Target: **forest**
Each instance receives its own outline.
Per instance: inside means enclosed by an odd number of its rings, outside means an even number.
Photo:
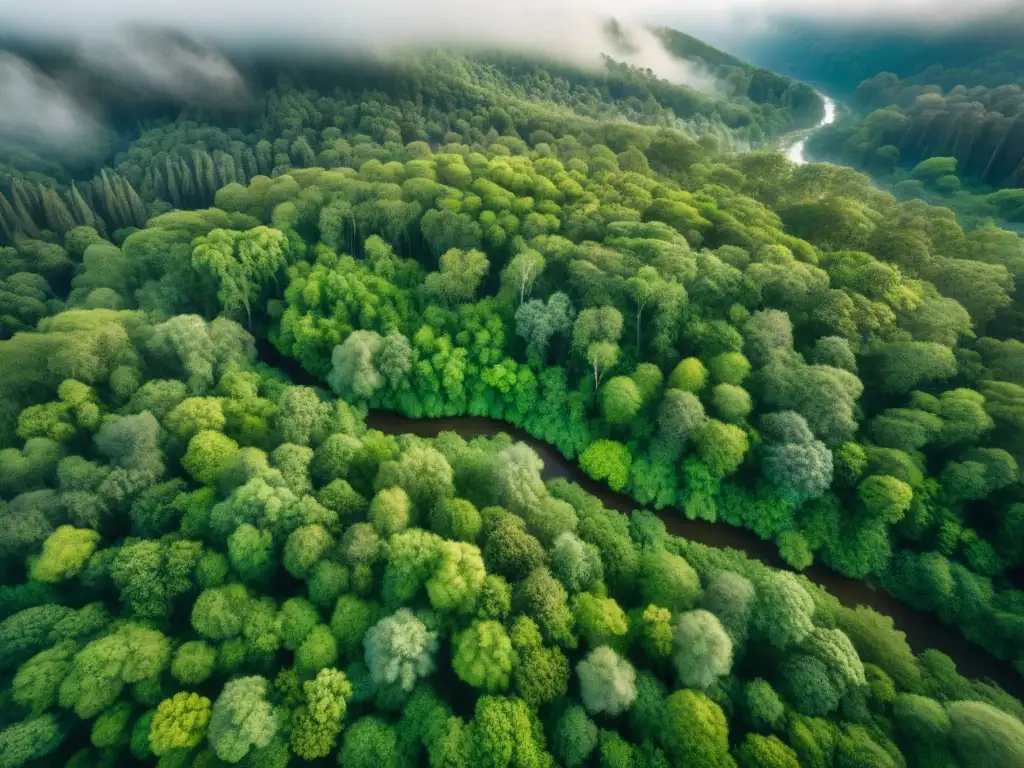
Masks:
[[[25,151],[6,155],[0,173],[0,766],[406,766],[497,768],[925,768],[1024,767],[1024,705],[992,680],[968,680],[942,652],[912,648],[889,616],[841,602],[799,573],[816,563],[874,586],[958,629],[974,647],[1024,674],[1024,506],[1019,461],[1024,451],[1024,307],[1014,288],[1024,269],[1024,241],[989,221],[971,227],[948,208],[883,192],[858,170],[825,164],[794,166],[770,141],[821,119],[822,101],[813,89],[665,31],[668,46],[732,85],[707,94],[610,60],[600,73],[510,55],[433,53],[404,61],[273,72],[253,114],[226,116],[210,109],[126,122],[117,147],[100,167],[71,167]],[[544,482],[538,454],[509,438],[391,435],[366,427],[370,408],[421,419],[478,415],[523,428],[638,505],[625,516],[563,478]],[[667,534],[661,514],[743,528],[776,545],[787,570]],[[306,387],[260,358],[271,348],[321,384]]]
[[[791,62],[793,71],[822,67],[815,79],[842,99],[847,111],[843,119],[812,136],[806,147],[813,159],[840,162],[868,172],[900,200],[921,199],[955,210],[961,222],[973,229],[990,219],[1019,232],[1024,224],[1024,111],[1024,31],[1017,21],[1007,21],[1003,28],[967,27],[930,41],[907,42],[908,33],[867,31],[860,38],[838,30],[807,29],[806,50],[793,40],[787,41],[808,60]],[[842,68],[840,62],[856,60],[863,79],[858,85],[849,79],[850,67]],[[787,55],[768,46],[767,60]]]

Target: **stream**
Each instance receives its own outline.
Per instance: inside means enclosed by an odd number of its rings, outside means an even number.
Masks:
[[[955,661],[959,672],[969,678],[992,680],[1015,697],[1024,699],[1024,680],[1009,663],[998,659],[964,637],[957,628],[944,623],[934,614],[914,609],[865,581],[847,578],[815,563],[801,574],[824,588],[847,607],[867,606],[893,619],[895,627],[906,634],[907,641],[916,654],[930,648],[943,652]],[[389,434],[413,434],[423,437],[434,437],[445,431],[455,432],[467,440],[479,436],[492,436],[504,433],[530,446],[542,460],[544,481],[565,477],[599,499],[606,507],[628,514],[641,506],[629,497],[589,478],[575,463],[568,460],[552,446],[507,423],[485,417],[465,416],[430,419],[413,419],[388,411],[370,410],[366,422],[368,427]],[[663,521],[669,533],[715,548],[732,548],[775,568],[791,570],[781,558],[774,543],[762,540],[749,531],[726,524],[686,519],[679,509],[650,510]],[[298,384],[323,387],[323,383],[302,369],[297,362],[284,356],[268,342],[260,340],[257,346],[261,361],[286,372]]]
[[[805,150],[807,141],[813,133],[835,122],[837,115],[837,106],[835,101],[821,93],[824,103],[825,113],[821,122],[813,128],[797,134],[796,141],[785,150],[787,157],[797,165],[803,165],[808,163]]]

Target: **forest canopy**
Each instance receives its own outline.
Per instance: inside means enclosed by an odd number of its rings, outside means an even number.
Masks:
[[[876,586],[957,628],[975,647],[1024,673],[1024,498],[1019,467],[1024,408],[1024,323],[1016,287],[1024,268],[1022,239],[992,223],[965,228],[950,209],[881,192],[857,170],[822,164],[795,166],[764,143],[817,118],[807,88],[665,32],[680,55],[697,56],[737,87],[733,96],[702,94],[612,61],[602,76],[508,56],[431,54],[400,64],[282,75],[267,87],[260,115],[243,120],[193,112],[139,123],[96,176],[22,155],[7,159],[0,206],[0,765],[285,765],[326,759],[347,766],[823,766],[1024,766],[1024,706],[992,682],[964,679],[948,655],[911,647],[887,616],[841,602],[799,574],[815,563]],[[367,428],[370,408],[421,418],[483,416],[526,430],[644,509],[621,515],[564,478],[545,482],[541,456],[509,438],[414,437]],[[667,534],[671,516],[743,528],[776,547],[788,571]]]

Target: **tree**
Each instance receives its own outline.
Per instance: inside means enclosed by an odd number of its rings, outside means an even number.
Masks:
[[[913,490],[908,484],[894,477],[883,475],[870,475],[859,484],[857,490],[859,498],[867,511],[871,516],[892,524],[899,522],[910,507],[913,497]]]
[[[707,689],[720,677],[728,674],[732,666],[733,643],[716,616],[708,611],[696,610],[684,613],[676,618],[672,659],[680,682],[684,687]]]
[[[577,666],[577,674],[580,684],[580,694],[584,705],[590,713],[615,716],[629,709],[637,695],[635,682],[636,674],[632,665],[607,646],[601,646],[591,651]]]
[[[297,528],[289,534],[285,547],[282,560],[286,570],[297,578],[305,578],[334,545],[334,538],[318,523]]]
[[[752,313],[743,327],[745,353],[755,366],[762,366],[768,363],[774,353],[791,349],[793,344],[793,329],[788,313],[773,309],[769,309]]]
[[[267,747],[273,740],[279,725],[277,715],[267,698],[269,687],[267,680],[257,675],[233,679],[227,683],[214,703],[210,714],[208,734],[210,743],[218,758],[229,763],[238,763],[254,749]]]
[[[632,463],[632,457],[627,446],[613,440],[597,440],[589,445],[580,456],[580,466],[588,475],[596,480],[606,480],[612,490],[621,491],[626,485],[629,479],[629,470]]]
[[[193,640],[184,643],[175,651],[171,666],[171,672],[175,679],[187,686],[198,686],[213,674],[216,664],[216,649],[203,640]]]
[[[298,677],[303,678],[312,677],[322,670],[334,665],[338,659],[338,653],[337,642],[329,627],[323,624],[317,624],[308,632],[295,652],[295,672]]]
[[[550,552],[550,571],[570,593],[580,592],[588,589],[603,576],[603,567],[598,549],[592,543],[584,542],[571,532],[565,531],[557,537]]]
[[[170,642],[161,632],[128,621],[112,632],[89,642],[75,655],[67,676],[62,683],[59,692],[59,705],[72,710],[81,718],[92,718],[115,702],[126,684],[134,684],[160,674],[170,663]]]
[[[518,297],[518,305],[522,306],[529,295],[536,280],[544,269],[546,263],[544,257],[538,252],[529,248],[521,251],[512,258],[502,272],[502,283],[512,289]]]
[[[398,734],[396,729],[377,717],[369,716],[356,721],[346,732],[339,756],[339,763],[347,767],[358,768],[399,768],[402,764],[402,757],[398,747]]]
[[[197,746],[204,738],[211,714],[211,705],[210,700],[195,693],[181,692],[160,702],[150,724],[149,739],[150,747],[155,755],[162,756],[176,750],[188,750]]]
[[[604,644],[620,652],[625,653],[629,628],[627,616],[618,603],[612,598],[600,598],[588,593],[583,593],[575,597],[572,604],[580,637],[593,649]]]
[[[796,654],[787,659],[780,670],[783,692],[799,712],[810,717],[825,717],[838,708],[840,700],[840,692],[836,687],[825,664],[817,658],[803,654]]]
[[[206,485],[213,485],[222,471],[232,462],[238,452],[238,443],[218,431],[204,430],[194,435],[189,441],[187,450],[182,459],[182,467],[196,480]]]
[[[484,695],[477,699],[474,717],[468,733],[469,745],[469,764],[489,768],[511,768],[515,766],[542,766],[551,758],[543,752],[543,739],[538,740],[531,725],[530,711],[522,700],[516,697]]]
[[[715,408],[722,419],[729,423],[735,423],[742,422],[749,414],[753,407],[752,401],[748,392],[740,387],[728,384],[720,384],[715,386],[712,392],[712,398]]]
[[[249,599],[244,587],[239,584],[231,584],[223,586],[207,589],[200,593],[193,606],[191,617],[191,623],[196,632],[207,639],[217,641],[229,639],[238,635],[241,631],[244,614]]]
[[[739,386],[749,374],[751,369],[750,363],[744,355],[738,352],[725,352],[715,356],[709,361],[708,368],[714,380],[720,384],[729,384],[735,386]]]
[[[304,704],[294,713],[290,741],[291,749],[302,759],[311,760],[324,757],[333,749],[342,728],[348,702],[352,695],[352,688],[343,672],[335,669],[325,668],[319,671],[314,679],[303,682]]]
[[[371,676],[377,685],[395,684],[406,692],[411,691],[417,680],[430,674],[434,668],[433,654],[437,651],[437,634],[427,629],[423,622],[407,609],[403,608],[394,614],[381,620],[368,630],[364,638],[365,660]]]
[[[516,610],[533,619],[538,625],[547,641],[567,648],[576,647],[576,638],[573,633],[574,617],[567,600],[567,595],[561,583],[554,579],[546,567],[541,566],[530,572],[528,576],[519,583],[514,592],[514,606]]]
[[[545,552],[540,542],[526,531],[526,526],[522,518],[504,512],[488,528],[484,550],[484,561],[488,570],[503,575],[509,582],[517,582],[542,564],[545,558]]]
[[[543,363],[546,359],[549,346],[553,337],[557,335],[568,335],[573,326],[574,309],[568,296],[562,292],[555,292],[544,302],[536,298],[521,304],[515,314],[516,332],[527,344],[527,354],[530,359]]]
[[[702,693],[684,689],[674,693],[665,700],[660,740],[668,757],[674,764],[692,766],[699,768],[716,768],[724,763],[728,754],[728,728],[725,716],[720,707]]]
[[[801,501],[819,497],[831,486],[833,471],[833,455],[825,444],[815,440],[805,419],[799,414],[792,411],[770,413],[762,417],[761,426],[762,438],[767,441],[761,448],[763,472],[768,481],[791,492]]]
[[[593,371],[595,391],[598,390],[603,372],[614,365],[618,358],[618,342],[622,332],[623,322],[621,313],[612,306],[586,308],[577,317],[573,326],[572,343],[574,352],[587,360]]]
[[[809,635],[813,628],[811,617],[814,612],[814,602],[793,574],[771,570],[757,581],[757,596],[752,621],[753,628],[760,633],[775,647],[783,649],[794,643],[799,643]]]
[[[772,686],[765,680],[761,678],[756,678],[744,685],[744,697],[748,716],[754,728],[760,731],[776,730],[784,726],[786,713],[785,706]]]
[[[741,428],[709,418],[701,427],[696,436],[697,450],[701,459],[714,476],[723,477],[733,472],[738,468],[746,454],[748,447],[747,435]]]
[[[598,745],[598,728],[580,705],[569,705],[559,716],[553,729],[552,748],[556,756],[561,759],[566,768],[576,768],[584,763]]]
[[[400,459],[386,461],[381,466],[373,486],[378,490],[393,487],[400,487],[405,491],[417,509],[424,513],[446,498],[454,497],[453,473],[451,467],[442,454],[435,449],[423,443],[416,443],[403,452]]]
[[[658,420],[660,436],[676,448],[681,448],[689,440],[696,436],[706,420],[704,408],[697,396],[691,392],[673,388],[666,389],[659,411]]]
[[[955,701],[947,706],[950,724],[950,736],[957,755],[967,768],[995,765],[1016,767],[1024,764],[1024,727],[1019,720],[982,701]]]
[[[740,768],[800,768],[800,763],[795,752],[784,742],[774,735],[764,736],[757,734],[748,734],[737,751],[737,757]]]
[[[480,513],[472,503],[464,499],[453,498],[445,500],[430,511],[429,518],[431,529],[446,539],[468,542],[475,541],[480,531],[482,524]]]
[[[891,342],[882,346],[875,355],[877,373],[885,390],[892,393],[902,393],[934,382],[949,379],[957,373],[957,363],[952,351],[949,347],[937,343],[912,341],[910,342]]]
[[[354,595],[345,594],[339,597],[336,602],[330,623],[331,629],[338,641],[339,650],[343,657],[352,658],[356,656],[362,648],[363,638],[367,631],[376,623],[379,606],[368,602]]]
[[[641,350],[641,338],[642,318],[644,310],[651,304],[657,305],[670,291],[669,285],[661,276],[658,270],[649,266],[644,266],[639,269],[635,275],[628,279],[627,288],[636,308],[636,342],[637,350]]]
[[[483,589],[486,576],[485,566],[480,550],[474,545],[461,542],[444,541],[440,546],[438,563],[435,571],[426,582],[426,590],[432,606],[439,611],[468,614],[474,612]]]
[[[64,525],[57,528],[43,543],[42,553],[38,557],[31,560],[30,572],[32,578],[43,582],[54,583],[74,577],[82,568],[95,550],[100,538],[97,532],[86,529],[78,529],[68,525]]]
[[[703,390],[707,382],[708,374],[707,370],[699,358],[691,357],[683,360],[677,364],[667,379],[667,385],[670,389],[674,389],[696,394]]]
[[[452,247],[439,258],[439,271],[428,275],[424,282],[424,288],[428,297],[450,304],[465,302],[472,300],[481,281],[486,274],[490,266],[485,254],[476,250],[463,251]]]
[[[693,608],[699,600],[701,595],[700,582],[696,572],[684,558],[660,549],[655,549],[644,553],[640,571],[646,575],[641,584],[641,588],[644,604],[655,604],[666,608],[676,614]]]
[[[617,376],[608,380],[600,390],[600,405],[602,415],[607,422],[614,425],[627,425],[634,419],[642,404],[642,398],[636,385],[630,377],[622,376]]]
[[[343,343],[334,348],[331,358],[331,370],[327,377],[327,383],[338,396],[350,402],[357,402],[370,400],[385,381],[377,367],[376,361],[383,345],[383,338],[373,330],[358,330],[350,333]]]
[[[505,690],[509,686],[511,672],[516,659],[511,640],[500,623],[492,620],[486,621],[474,621],[470,627],[457,635],[454,642],[453,668],[458,676],[465,682],[488,693],[495,693]]]
[[[409,497],[403,489],[398,487],[381,489],[371,501],[369,511],[369,522],[381,537],[385,538],[407,527],[410,521],[411,511],[411,503]]]
[[[46,714],[41,716],[13,724],[0,732],[0,753],[3,757],[0,765],[13,768],[27,764],[34,760],[43,759],[59,747],[65,736],[65,732],[54,714]]]

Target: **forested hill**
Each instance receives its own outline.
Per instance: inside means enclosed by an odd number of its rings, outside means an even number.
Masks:
[[[1018,81],[1022,73],[1021,58],[1024,47],[1024,17],[1019,10],[997,18],[932,28],[927,25],[887,25],[789,20],[778,25],[776,32],[764,34],[738,45],[746,55],[763,66],[798,79],[817,83],[837,97],[849,98],[861,82],[885,71],[920,84],[935,83],[948,90],[958,84],[996,87]]]
[[[769,104],[786,108],[793,116],[794,129],[816,125],[823,115],[823,103],[820,94],[811,86],[806,83],[764,68],[758,67],[717,49],[694,37],[670,28],[664,28],[657,31],[668,51],[681,58],[692,61],[709,68],[719,80],[726,84],[727,93],[735,97],[745,97],[759,104]]]
[[[838,27],[819,24],[795,24],[784,33],[759,40],[756,52],[758,59],[791,74],[813,80],[845,103],[850,111],[836,123],[813,136],[805,147],[810,157],[850,165],[866,171],[903,199],[921,198],[951,207],[966,226],[977,226],[990,218],[1019,229],[1024,219],[1024,111],[1024,16],[1019,15],[932,30],[918,28]]]
[[[723,78],[710,93],[672,83],[643,70],[607,59],[604,69],[593,70],[506,54],[467,56],[436,52],[387,63],[367,61],[287,68],[291,75],[283,78],[279,62],[255,70],[267,87],[255,109],[240,113],[167,111],[165,118],[154,120],[154,107],[119,103],[110,105],[121,135],[111,137],[111,153],[92,165],[65,166],[24,151],[0,153],[0,243],[20,231],[32,235],[42,230],[65,232],[73,223],[112,230],[142,225],[148,217],[175,207],[208,205],[219,186],[293,168],[355,166],[375,155],[369,146],[424,141],[435,143],[489,143],[510,133],[534,144],[561,135],[593,136],[621,151],[637,131],[675,128],[712,151],[758,148],[774,137],[816,123],[823,111],[821,99],[812,89],[786,78],[767,79],[751,67],[718,67]]]

